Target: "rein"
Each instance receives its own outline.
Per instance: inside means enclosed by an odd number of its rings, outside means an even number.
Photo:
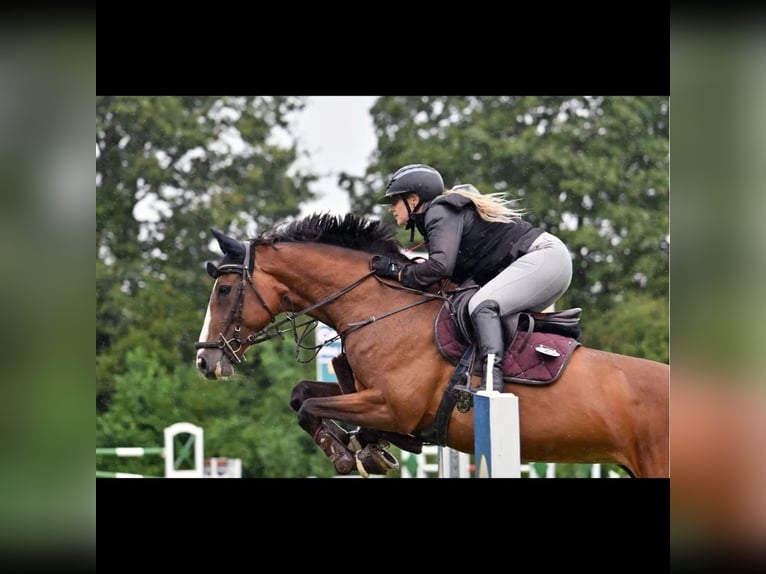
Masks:
[[[242,363],[245,359],[244,354],[241,359],[236,355],[243,347],[258,344],[278,337],[282,338],[283,333],[292,331],[297,346],[296,357],[298,362],[307,363],[314,359],[323,347],[345,337],[349,334],[365,326],[400,312],[435,299],[445,300],[445,296],[428,293],[383,281],[371,271],[335,293],[298,312],[289,312],[287,317],[275,323],[276,318],[253,282],[249,266],[251,256],[254,264],[255,250],[251,252],[252,242],[245,242],[245,255],[243,264],[225,264],[218,267],[218,275],[233,273],[241,274],[242,278],[237,295],[224,331],[236,319],[233,336],[227,340],[223,332],[219,332],[219,340],[215,342],[198,342],[194,344],[195,349],[204,348],[217,348],[222,350],[233,363]],[[372,316],[365,320],[347,324],[349,328],[316,346],[303,346],[303,340],[319,320],[313,319],[299,325],[294,321],[299,317],[303,316],[341,297],[361,284],[371,276],[375,276],[376,280],[390,287],[422,295],[423,299],[403,306],[378,316]],[[271,319],[269,325],[243,339],[240,336],[245,289],[246,285],[250,287]],[[308,359],[300,360],[300,350],[310,350],[314,352]],[[302,335],[298,337],[298,330],[302,327],[306,327]],[[287,329],[279,329],[286,324],[291,326]]]
[[[342,343],[349,334],[365,326],[434,299],[446,299],[442,296],[428,293],[383,281],[371,271],[340,291],[297,313],[293,313],[279,323],[267,327],[260,332],[267,331],[287,322],[293,323],[292,328],[297,346],[296,353],[296,360],[301,363],[307,363],[313,360],[322,348],[340,339]],[[318,345],[312,346],[303,346],[302,342],[309,332],[308,328],[301,337],[297,337],[297,327],[316,324],[317,320],[313,319],[301,325],[293,324],[294,319],[339,298],[359,285],[370,276],[374,276],[377,281],[393,288],[414,293],[424,297],[420,300],[400,307],[377,316],[372,316],[362,321],[348,323],[348,328]],[[307,359],[300,359],[300,350],[309,350],[313,352]],[[262,342],[274,337],[274,335],[260,339],[255,342]],[[286,332],[288,331],[283,329],[279,334]]]
[[[403,286],[399,284],[394,284],[383,281],[376,275],[378,281],[392,288],[414,293],[423,296],[423,299],[403,306],[394,310],[386,312],[379,316],[372,316],[363,321],[353,322],[348,323],[349,328],[339,335],[339,337],[347,335],[367,325],[413,307],[420,305],[434,299],[446,300],[445,296],[420,291]]]

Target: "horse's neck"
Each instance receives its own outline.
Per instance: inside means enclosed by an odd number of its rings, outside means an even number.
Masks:
[[[331,298],[370,272],[365,254],[334,246],[308,243],[278,243],[275,249],[270,249],[258,260],[263,269],[286,287],[288,297],[296,309],[304,309],[326,299]],[[341,320],[349,306],[364,305],[369,296],[372,283],[378,284],[371,278],[336,299],[309,313],[313,317],[332,325]]]

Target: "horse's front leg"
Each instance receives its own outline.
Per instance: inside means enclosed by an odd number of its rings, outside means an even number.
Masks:
[[[342,394],[339,384],[313,380],[301,380],[294,387],[291,394],[290,403],[291,408],[299,413],[298,421],[300,426],[307,432],[330,460],[339,474],[348,474],[357,466],[355,455],[348,447],[350,440],[349,433],[331,420],[309,414],[300,415],[302,406],[308,399],[319,397],[332,397]]]
[[[331,420],[305,412],[299,419],[299,424],[314,440],[333,463],[339,474],[346,474],[353,469],[354,452],[357,457],[365,457],[367,453],[372,453],[372,458],[384,461],[385,468],[381,471],[390,470],[396,459],[386,451],[390,443],[402,449],[416,454],[422,452],[422,441],[410,435],[359,427],[355,431],[347,432]],[[352,386],[336,383],[311,380],[301,380],[294,386],[290,401],[290,407],[298,413],[305,401],[311,398],[336,396],[355,391]],[[336,362],[336,371],[339,375],[339,381],[353,382],[353,375],[346,376],[346,372]],[[375,473],[381,466],[370,463],[365,465],[368,471]]]
[[[404,450],[418,454],[422,451],[422,441],[410,435],[359,427],[355,431],[351,431],[350,435],[362,448],[370,444],[376,444],[382,441],[389,442]],[[345,353],[341,353],[332,359],[333,366],[342,395],[356,392],[355,380],[352,368]]]
[[[392,413],[379,390],[368,389],[351,394],[325,393],[321,397],[302,395],[298,412],[299,425],[305,429],[319,427],[314,439],[333,460],[317,438],[326,438],[331,445],[335,439],[344,441],[344,447],[347,442],[346,436],[351,438],[351,446],[356,453],[356,467],[363,476],[370,474],[385,474],[390,470],[399,468],[398,461],[388,450],[389,442],[380,438],[381,434],[390,434],[397,437],[404,436],[395,432],[387,433],[379,431],[370,431],[370,439],[377,437],[376,441],[361,445],[357,440],[357,435],[346,433],[332,422],[331,425],[345,433],[344,438],[337,437],[332,427],[326,427],[329,419],[335,419],[362,427],[367,427],[373,424],[381,424],[392,429],[396,423]],[[300,390],[296,384],[293,394],[297,399],[296,395],[312,386],[304,384]],[[297,400],[290,403],[294,408],[298,404]],[[333,459],[337,471],[341,471]],[[341,460],[345,465],[347,460]]]
[[[340,395],[342,391],[337,383],[312,380],[300,380],[292,389],[290,400],[290,405],[292,409],[298,412],[305,401],[311,398],[320,397],[328,397]],[[311,433],[314,430],[306,428],[307,432]],[[321,420],[316,420],[317,427]]]

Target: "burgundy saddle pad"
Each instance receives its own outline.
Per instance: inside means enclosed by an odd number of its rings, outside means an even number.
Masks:
[[[504,381],[527,384],[550,384],[561,375],[573,352],[581,344],[573,338],[553,333],[534,332],[527,338],[527,332],[519,331],[503,356]],[[468,346],[457,334],[457,328],[450,314],[446,303],[437,315],[434,326],[434,336],[437,347],[443,356],[455,366]],[[481,376],[482,364],[477,360],[474,365],[474,375]]]

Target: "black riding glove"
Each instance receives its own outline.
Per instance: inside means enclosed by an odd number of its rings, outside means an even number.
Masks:
[[[403,267],[403,264],[398,263],[387,257],[376,255],[370,261],[370,269],[377,275],[383,278],[399,280],[399,273]]]

